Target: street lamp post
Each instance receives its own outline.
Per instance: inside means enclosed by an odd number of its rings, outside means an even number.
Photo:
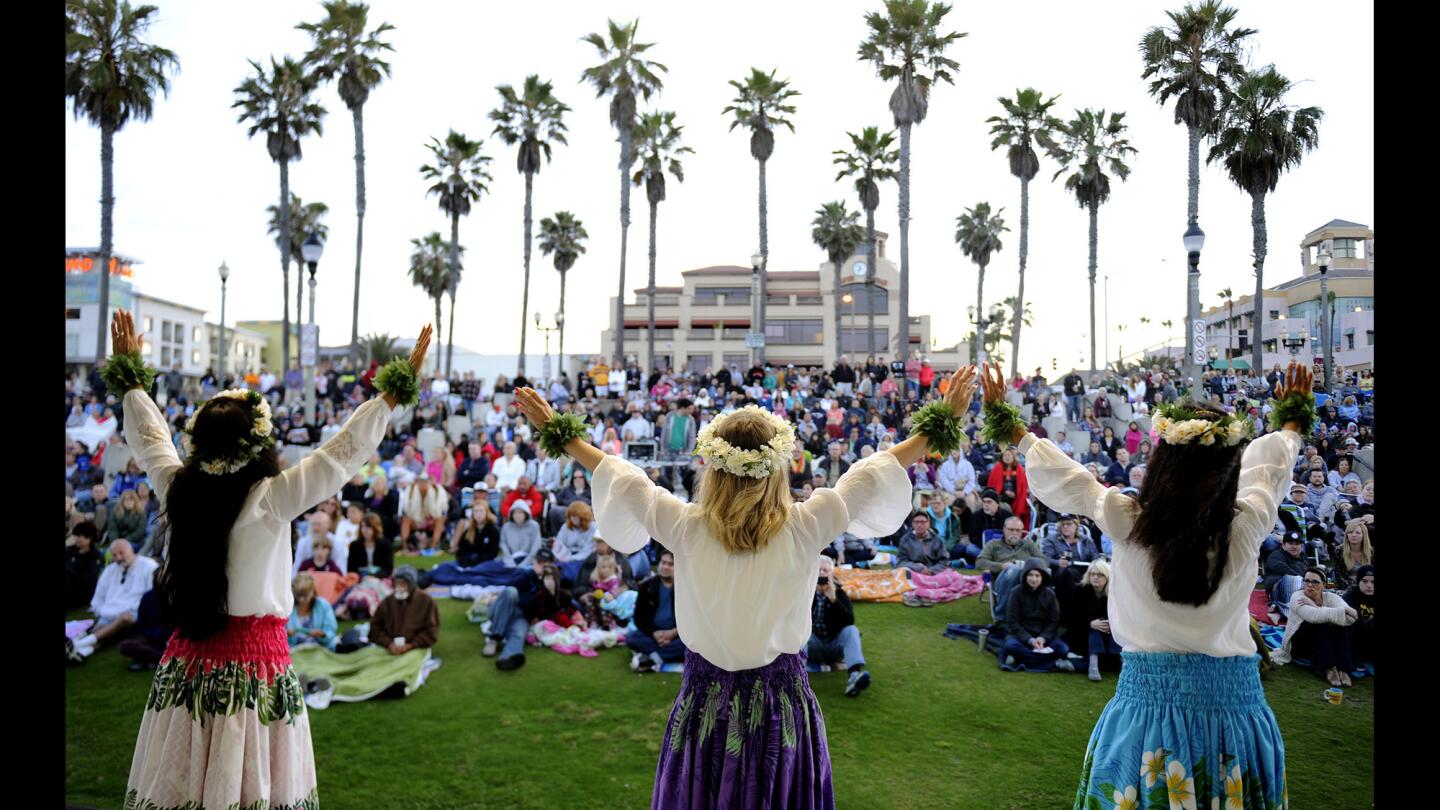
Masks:
[[[1190,376],[1198,380],[1201,375],[1201,368],[1206,362],[1207,358],[1205,328],[1199,312],[1199,266],[1200,256],[1205,240],[1205,234],[1196,221],[1191,221],[1182,239],[1188,255],[1188,276],[1186,318],[1189,352],[1189,360]]]
[[[841,302],[846,304],[849,310],[850,320],[850,327],[849,332],[851,336],[852,351],[855,347],[854,320],[854,294],[847,292],[842,295]],[[838,346],[839,350],[838,355],[842,356],[846,354],[842,346]],[[841,325],[837,324],[837,331],[840,331]]]
[[[304,364],[305,412],[307,422],[313,425],[316,421],[316,389],[315,378],[318,349],[318,336],[315,331],[316,281],[315,274],[324,249],[324,245],[317,233],[312,231],[302,245],[302,256],[308,268],[309,307],[307,329],[308,338],[311,342],[309,362]],[[302,359],[305,353],[306,343],[302,340],[301,347]]]
[[[229,269],[223,259],[218,271],[222,285],[222,294],[219,329],[219,380],[223,382],[226,370],[226,356],[225,313],[227,284]]]
[[[545,349],[543,375],[547,384],[551,376],[550,361],[550,333],[560,331],[559,323],[563,320],[563,316],[556,314],[557,322],[557,326],[551,327],[542,326],[542,317],[540,311],[534,311],[533,317],[537,330],[542,332],[545,336]],[[653,356],[651,359],[652,366],[654,362]]]
[[[1289,331],[1288,324],[1281,340],[1282,345],[1290,352],[1292,359],[1298,355],[1301,350],[1309,340],[1308,327],[1302,325],[1298,338]]]
[[[1332,242],[1328,239],[1321,243],[1317,256],[1320,278],[1320,337],[1323,352],[1324,390],[1330,392],[1333,387],[1332,327],[1329,316],[1328,285],[1328,271],[1330,267],[1332,255],[1331,250]]]
[[[563,310],[555,313],[555,319],[559,333],[558,356],[558,373],[562,375],[565,369],[564,362],[564,315]]]
[[[986,333],[987,325],[999,320],[1003,312],[999,305],[992,304],[989,311],[989,318],[986,318],[983,312],[978,313],[973,306],[968,308],[969,320],[976,328],[978,351],[977,362],[985,362],[988,358],[986,347]]]
[[[1117,342],[1117,351],[1116,370],[1118,374],[1123,361],[1123,334],[1127,328],[1127,324],[1117,324],[1116,329],[1119,334]]]
[[[765,357],[764,344],[765,335],[762,329],[762,309],[764,303],[761,299],[762,289],[761,276],[764,264],[764,256],[758,253],[752,255],[752,281],[751,285],[752,311],[750,335],[752,366],[763,367]]]

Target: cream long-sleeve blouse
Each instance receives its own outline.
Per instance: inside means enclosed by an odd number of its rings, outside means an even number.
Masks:
[[[697,504],[684,504],[667,491],[654,485],[640,468],[615,456],[607,456],[596,469],[593,483],[597,536],[626,555],[642,549],[652,537],[674,554],[676,590],[675,615],[680,637],[687,646],[723,670],[738,671],[766,666],[781,654],[796,653],[805,646],[811,633],[811,611],[821,550],[846,530],[863,537],[886,536],[896,531],[910,511],[911,484],[903,466],[887,451],[853,465],[834,487],[818,489],[807,502],[791,504],[787,521],[778,534],[756,552],[730,553],[710,534],[704,513]]]
[[[1258,550],[1276,520],[1278,501],[1290,483],[1291,470],[1303,441],[1298,433],[1282,430],[1254,440],[1243,452],[1235,515],[1231,524],[1227,565],[1219,586],[1207,603],[1199,607],[1162,601],[1156,592],[1149,553],[1129,539],[1139,508],[1138,502],[1120,493],[1118,488],[1107,489],[1051,442],[1028,434],[1018,448],[1025,455],[1029,486],[1037,498],[1058,511],[1090,515],[1105,534],[1114,539],[1109,602],[1109,614],[1114,637],[1125,651],[1199,653],[1219,657],[1254,655],[1257,651],[1249,633],[1248,593],[1254,589]]]
[[[336,435],[296,465],[254,484],[230,533],[227,566],[229,615],[290,617],[294,599],[290,588],[292,560],[290,523],[303,512],[339,490],[377,448],[392,410],[380,397],[361,405]],[[160,410],[145,392],[135,388],[125,395],[126,439],[162,504],[167,501],[169,484],[181,465]]]

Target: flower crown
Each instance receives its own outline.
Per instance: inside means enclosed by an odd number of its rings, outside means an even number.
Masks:
[[[1197,418],[1199,412],[1191,406],[1177,403],[1169,405],[1162,405],[1152,420],[1152,426],[1165,443],[1175,445],[1197,443],[1210,447],[1218,442],[1224,446],[1235,446],[1249,440],[1252,429],[1250,419],[1226,413],[1219,419],[1214,421]]]
[[[785,467],[796,441],[794,428],[789,422],[757,406],[749,405],[730,413],[717,415],[698,435],[695,454],[736,476],[758,478],[765,478]],[[741,450],[717,435],[717,428],[734,415],[751,411],[761,416],[775,428],[775,434],[764,446],[754,450]]]
[[[217,393],[209,400],[198,407],[185,426],[185,432],[193,437],[193,430],[199,415],[208,402],[223,398],[242,400],[250,405],[254,423],[250,435],[239,439],[239,450],[234,456],[210,459],[202,459],[192,453],[191,458],[204,473],[215,475],[232,473],[241,469],[257,458],[263,450],[274,444],[270,405],[257,391],[244,389],[233,389]]]

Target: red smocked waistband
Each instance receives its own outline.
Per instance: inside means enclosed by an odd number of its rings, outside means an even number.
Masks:
[[[286,619],[278,616],[231,616],[223,630],[203,640],[197,641],[182,637],[177,630],[170,638],[162,661],[177,657],[187,661],[192,667],[199,666],[206,669],[231,662],[262,665],[267,669],[282,669],[292,663],[286,634]]]

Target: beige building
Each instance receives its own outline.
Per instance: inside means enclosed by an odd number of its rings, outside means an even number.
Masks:
[[[227,324],[225,329],[226,347],[225,372],[239,377],[251,372],[259,373],[264,367],[280,375],[283,371],[265,366],[262,359],[267,348],[268,338],[263,334],[251,329]],[[219,353],[219,324],[207,322],[206,327],[208,339],[208,366],[218,374],[220,370]]]
[[[287,365],[298,365],[299,333],[298,325],[294,321],[290,325],[291,338],[290,343],[289,364],[280,363],[280,355],[283,349],[282,339],[283,335],[282,320],[254,320],[250,321],[237,321],[235,325],[240,328],[260,335],[264,340],[260,358],[260,364],[282,376]]]
[[[1265,290],[1262,300],[1262,317],[1259,330],[1264,368],[1289,362],[1292,354],[1280,341],[1287,336],[1298,337],[1303,333],[1311,339],[1297,354],[1319,362],[1324,353],[1319,322],[1321,308],[1320,273],[1316,258],[1320,244],[1330,239],[1332,258],[1327,280],[1329,292],[1335,293],[1331,331],[1333,360],[1338,366],[1354,371],[1374,368],[1374,231],[1368,226],[1336,219],[1305,235],[1300,244],[1301,275]],[[1207,326],[1207,345],[1216,350],[1217,360],[1233,357],[1237,368],[1247,369],[1252,352],[1250,342],[1254,334],[1253,292],[1234,298],[1233,309],[1222,303],[1200,313]]]
[[[833,366],[841,353],[860,361],[870,354],[889,359],[897,353],[899,268],[885,256],[886,234],[877,232],[878,265],[868,297],[865,282],[871,269],[866,245],[844,263],[837,294],[833,265],[827,261],[814,271],[770,271],[768,275],[765,356],[767,364]],[[635,302],[624,304],[624,348],[626,355],[637,359],[642,367],[665,366],[697,372],[733,365],[748,369],[752,353],[746,342],[753,320],[752,267],[722,265],[682,271],[682,285],[655,287],[655,360],[646,357],[647,288],[637,288]],[[922,352],[938,370],[952,369],[970,360],[967,346],[937,352],[932,345],[930,315],[911,316],[910,350]],[[610,298],[611,325],[600,337],[603,352],[613,347],[615,299]],[[875,309],[874,335],[866,335],[871,305]],[[835,295],[842,296],[840,322],[835,321]]]

